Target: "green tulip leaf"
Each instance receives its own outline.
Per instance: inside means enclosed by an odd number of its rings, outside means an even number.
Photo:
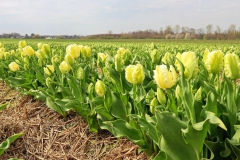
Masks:
[[[4,141],[0,144],[0,157],[2,155],[4,151],[10,147],[10,143],[11,144],[18,138],[24,134],[25,133],[17,133],[19,134],[15,134],[9,137]]]
[[[171,159],[178,160],[183,160],[188,159],[195,160],[199,159],[194,149],[190,144],[186,144],[186,143],[182,135],[182,129],[183,129],[187,128],[187,124],[180,120],[170,112],[164,112],[156,111],[157,125],[156,124],[157,129],[162,135],[162,137],[160,141],[160,146],[161,150],[165,152]]]

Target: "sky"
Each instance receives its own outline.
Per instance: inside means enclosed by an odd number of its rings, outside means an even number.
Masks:
[[[16,32],[22,35],[34,33],[34,34],[47,35],[81,35],[104,34],[111,30],[114,33],[120,33],[133,31],[150,29],[158,31],[161,28],[165,29],[167,25],[171,25],[173,27],[177,25],[194,28],[196,29],[201,28],[205,29],[208,24],[212,24],[215,30],[216,25],[220,26],[222,30],[226,30],[231,24],[235,24],[237,29],[240,28],[240,0],[120,0],[39,0],[0,0],[0,34]]]

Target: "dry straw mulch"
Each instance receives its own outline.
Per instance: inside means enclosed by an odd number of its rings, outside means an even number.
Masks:
[[[106,131],[102,130],[97,134],[89,132],[87,123],[79,116],[73,112],[68,115],[66,119],[50,109],[43,103],[34,99],[29,96],[22,96],[17,92],[10,88],[4,83],[0,81],[0,105],[6,102],[10,102],[7,108],[0,112],[0,143],[10,136],[23,131],[25,134],[14,142],[4,153],[0,158],[2,160],[6,160],[13,157],[28,160],[104,160],[110,160],[114,159],[119,160],[123,159],[126,160],[144,160],[148,157],[143,153],[137,154],[138,147],[126,139],[118,139]]]

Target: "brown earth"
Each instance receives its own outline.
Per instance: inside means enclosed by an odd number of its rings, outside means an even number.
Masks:
[[[126,139],[118,139],[105,130],[102,130],[97,134],[89,132],[87,123],[79,116],[76,113],[72,112],[65,119],[60,115],[50,109],[43,103],[34,99],[29,96],[23,96],[9,87],[4,83],[0,81],[0,104],[7,102],[10,104],[2,111],[0,111],[0,143],[10,136],[23,131],[25,134],[14,142],[4,153],[0,158],[2,160],[6,160],[10,158],[19,158],[27,160],[114,160],[144,160],[148,157],[143,153],[138,154],[138,147]]]

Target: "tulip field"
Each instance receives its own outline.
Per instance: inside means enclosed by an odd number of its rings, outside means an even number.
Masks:
[[[0,42],[0,80],[24,95],[30,95],[35,99],[42,101],[50,108],[65,118],[71,112],[75,112],[85,119],[89,126],[89,131],[97,133],[100,129],[108,131],[117,138],[127,138],[139,147],[138,152],[145,152],[149,159],[156,160],[198,160],[202,159],[217,160],[227,159],[233,160],[240,159],[240,87],[239,83],[240,73],[240,44],[220,44],[208,43],[204,44],[192,43],[131,43],[117,42],[113,43],[101,42],[97,43],[89,42],[52,42],[48,41],[42,42],[30,42],[23,40],[16,43]],[[3,145],[0,143],[0,156]],[[3,108],[8,104],[0,104]]]

